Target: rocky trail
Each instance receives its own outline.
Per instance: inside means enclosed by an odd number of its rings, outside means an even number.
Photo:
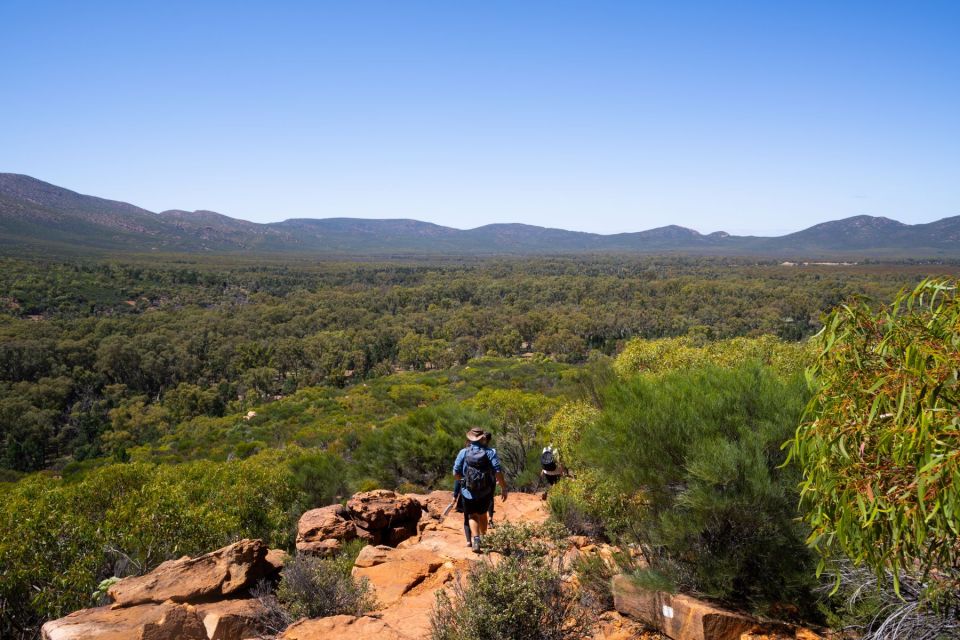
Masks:
[[[355,495],[345,506],[335,505],[306,512],[299,522],[297,542],[298,553],[330,554],[348,540],[359,539],[368,542],[356,559],[352,574],[370,581],[378,602],[377,610],[360,617],[342,615],[296,621],[277,637],[281,640],[422,640],[430,637],[430,620],[438,589],[447,589],[458,573],[463,572],[480,559],[465,543],[462,515],[454,511],[444,518],[441,514],[452,498],[452,493],[439,491],[424,495],[398,495],[388,491],[374,491]],[[43,625],[43,640],[241,640],[262,638],[266,607],[250,592],[259,580],[277,578],[287,554],[269,549],[258,540],[243,540],[203,556],[167,561],[147,575],[123,579],[108,590],[111,605],[78,611]],[[785,629],[768,634],[749,618],[718,610],[692,598],[638,592],[626,581],[613,582],[618,610],[601,613],[593,640],[614,640],[671,638],[675,640],[817,639],[805,630]],[[541,523],[549,518],[545,502],[537,495],[513,493],[506,502],[496,501],[496,522]],[[612,548],[575,535],[569,539],[568,557],[589,553],[612,558]],[[669,634],[649,631],[642,621]]]

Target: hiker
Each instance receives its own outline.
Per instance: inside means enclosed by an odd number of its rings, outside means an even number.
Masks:
[[[484,444],[485,432],[477,426],[466,433],[468,445],[458,453],[452,472],[459,483],[460,500],[470,532],[470,545],[475,553],[481,553],[481,541],[487,530],[490,504],[494,498],[496,484],[500,484],[503,502],[507,499],[508,491],[500,462],[495,451]]]
[[[551,445],[549,445],[543,449],[541,456],[541,479],[545,480],[549,486],[553,486],[563,477],[570,475],[564,466],[560,463],[558,450]]]

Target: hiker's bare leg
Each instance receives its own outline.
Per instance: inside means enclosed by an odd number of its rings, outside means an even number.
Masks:
[[[479,514],[474,514],[475,521],[478,527],[478,533],[473,534],[482,536],[486,535],[488,524],[488,517],[487,513],[481,513]],[[471,523],[471,528],[473,526]]]
[[[469,518],[469,522],[471,534],[472,537],[482,535],[480,527],[478,520],[481,514],[470,514]]]

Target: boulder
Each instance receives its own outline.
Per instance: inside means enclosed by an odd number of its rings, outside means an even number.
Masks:
[[[402,635],[381,620],[369,616],[357,617],[344,615],[321,618],[300,620],[288,627],[276,640],[409,640],[406,636]]]
[[[751,630],[756,624],[755,620],[743,615],[718,608],[713,605],[689,596],[650,591],[639,589],[627,576],[619,575],[612,579],[612,588],[616,610],[635,619],[675,640],[739,640],[741,635]]]
[[[158,620],[154,622],[147,622],[136,636],[137,640],[208,640],[206,629],[203,625],[195,609],[187,604],[173,607]]]
[[[346,507],[335,505],[308,511],[302,516],[298,525],[297,548],[300,552],[327,555],[342,549],[342,542],[359,538],[372,545],[384,543],[394,546],[418,534],[418,524],[422,510],[419,502],[411,497],[384,490],[376,490],[357,494],[349,500]]]
[[[321,508],[309,510],[302,515],[298,523],[296,545],[298,552],[314,553],[320,555],[327,555],[340,549],[342,541],[349,541],[358,537],[357,529],[351,519],[349,511],[341,505],[337,504]]]
[[[289,559],[289,555],[286,551],[279,549],[270,549],[266,555],[265,560],[270,566],[275,574],[279,574],[285,564]]]
[[[391,547],[383,545],[368,545],[362,548],[354,562],[354,566],[362,568],[371,567],[388,561],[394,549]]]
[[[242,598],[195,605],[195,610],[205,629],[207,639],[212,640],[243,640],[260,637],[262,630],[262,624],[266,619],[269,613],[264,605],[256,598]]]
[[[441,491],[437,490],[427,494],[405,494],[418,502],[425,515],[430,518],[440,520],[443,512],[453,499],[453,494],[449,491]]]
[[[41,640],[208,640],[206,629],[193,606],[169,602],[161,604],[150,603],[125,608],[103,607],[76,611],[63,618],[48,622],[41,629]]]
[[[417,522],[396,526],[390,527],[383,532],[383,541],[388,545],[395,546],[418,535],[418,531]]]
[[[419,502],[413,498],[405,495],[399,495],[392,491],[386,490],[375,490],[356,494],[347,502],[347,507],[355,523],[360,527],[368,531],[377,531],[409,524],[415,526],[421,515],[421,508]]]
[[[125,607],[146,603],[160,603],[170,600],[174,602],[200,602],[223,598],[254,585],[258,579],[274,574],[275,569],[266,559],[268,549],[261,541],[244,539],[213,552],[194,558],[185,558],[164,562],[151,572],[143,576],[126,578],[110,587],[107,593],[116,606]]]

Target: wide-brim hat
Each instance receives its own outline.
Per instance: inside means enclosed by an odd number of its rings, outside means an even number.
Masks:
[[[466,433],[466,439],[472,442],[478,442],[483,440],[486,434],[485,434],[484,430],[478,427],[474,427]]]

